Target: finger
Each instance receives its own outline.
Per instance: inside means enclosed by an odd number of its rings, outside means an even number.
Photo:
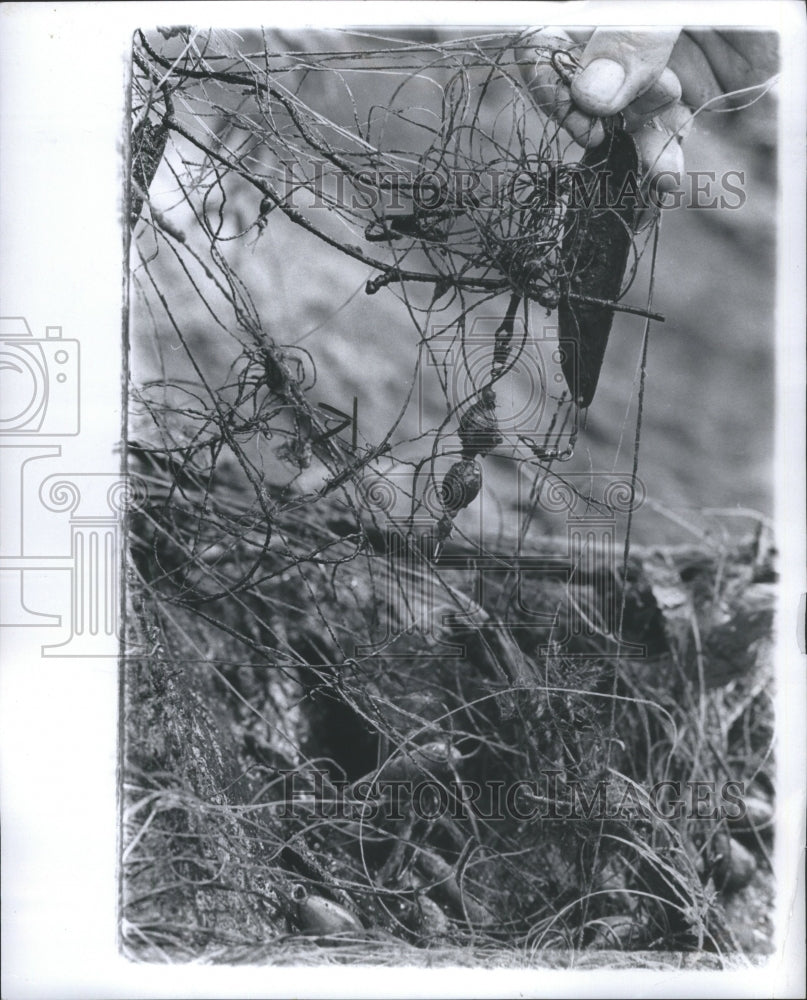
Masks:
[[[622,111],[626,130],[631,133],[635,132],[642,128],[649,122],[660,115],[666,110],[676,105],[681,96],[681,87],[677,77],[671,70],[665,69],[658,81],[643,95]]]
[[[567,33],[559,29],[545,29],[532,37],[537,50],[531,50],[532,68],[527,73],[520,62],[530,96],[537,107],[549,117],[556,121],[581,145],[598,145],[604,140],[604,130],[601,123],[596,121],[576,108],[571,98],[569,88],[563,83],[551,61],[550,53],[558,50],[567,51],[575,46]]]
[[[713,71],[705,52],[697,43],[692,32],[687,30],[682,33],[671,54],[670,67],[676,74],[682,83],[682,98],[691,108],[699,108],[722,94],[723,90]]]
[[[676,74],[666,67],[658,79],[639,97],[623,110],[625,129],[630,133],[636,132],[679,102],[681,97],[681,85]],[[573,123],[581,129],[580,137],[574,136],[584,145],[596,145],[604,139],[604,132],[594,129],[588,138],[582,131],[585,121],[592,121],[578,112]]]
[[[592,147],[600,145],[605,139],[604,127],[600,121],[583,114],[576,109],[568,94],[568,88],[562,87],[566,95],[558,103],[552,115],[567,133],[580,145],[584,147]]]
[[[743,30],[695,29],[687,32],[704,54],[720,86],[725,93],[761,83],[778,71],[778,37],[775,32],[751,29]]]
[[[556,121],[578,142],[583,145],[591,144],[596,145],[603,141],[604,135],[602,124],[579,111],[572,102],[568,87],[560,81],[554,68],[549,64],[538,63],[528,88],[535,105],[549,117]]]
[[[681,29],[632,30],[628,29],[596,29],[581,56],[582,71],[572,81],[572,96],[581,111],[596,116],[608,116],[622,110],[649,89],[661,77]]]
[[[675,136],[679,143],[686,139],[690,132],[694,121],[693,113],[683,103],[678,102],[660,114],[656,120],[671,134]]]
[[[636,116],[652,117],[681,99],[681,84],[675,73],[670,68],[665,68],[657,80],[641,95],[634,100],[625,110]]]
[[[633,135],[641,161],[645,183],[655,184],[658,191],[663,192],[674,189],[680,185],[684,167],[684,156],[677,138],[664,128],[646,128]]]
[[[546,75],[546,70],[551,67],[550,56],[553,51],[569,51],[574,48],[575,44],[567,32],[561,28],[543,28],[529,35],[529,45],[523,45],[516,48],[517,62],[521,75],[531,93],[539,74],[543,81],[551,78]],[[554,71],[551,76],[552,83],[557,82],[557,75]]]

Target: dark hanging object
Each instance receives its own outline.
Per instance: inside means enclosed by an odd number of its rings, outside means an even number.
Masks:
[[[298,884],[293,887],[291,894],[296,921],[304,932],[325,936],[349,932],[362,933],[364,928],[355,916],[343,907],[329,899],[308,892],[303,886]]]
[[[448,518],[453,518],[458,512],[471,504],[480,491],[482,483],[482,475],[481,468],[477,462],[472,459],[464,459],[451,466],[444,476],[440,489],[440,500]]]
[[[493,366],[494,370],[501,370],[506,365],[509,355],[514,334],[516,315],[521,299],[520,295],[512,295],[508,307],[505,317],[495,332],[494,337],[494,347]]]
[[[453,520],[458,512],[471,504],[480,492],[482,484],[482,471],[480,465],[471,458],[465,458],[452,465],[445,475],[439,490],[439,499],[445,513],[438,523],[436,541],[433,558],[438,560],[444,541],[452,534]]]
[[[589,204],[571,204],[568,209],[562,250],[564,267],[569,279],[559,302],[559,332],[561,341],[567,341],[562,369],[573,398],[581,408],[589,406],[595,393],[613,319],[613,308],[607,305],[578,301],[571,296],[584,296],[614,303],[618,300],[629,256],[638,207],[635,192],[638,181],[638,155],[634,141],[623,129],[618,119],[605,120],[606,138],[602,144],[586,151],[581,162],[586,190],[594,192]]]
[[[132,158],[132,177],[143,194],[147,194],[163,156],[169,133],[167,127],[162,123],[156,125],[144,118],[133,131],[131,140]],[[143,199],[137,189],[133,189],[131,197],[130,225],[133,229],[139,218],[142,207]]]
[[[503,438],[499,430],[495,412],[496,396],[492,388],[486,387],[481,390],[478,400],[465,410],[460,418],[458,431],[462,446],[462,455],[464,459],[471,459],[476,455],[484,456],[502,443]]]
[[[405,237],[409,237],[437,242],[445,242],[446,237],[444,232],[440,230],[440,224],[451,214],[443,211],[432,213],[409,213],[394,215],[388,215],[381,219],[371,221],[365,228],[364,237],[368,242],[390,242]]]
[[[558,307],[560,300],[560,294],[558,290],[550,287],[550,288],[541,289],[536,296],[537,301],[548,310],[552,310]]]

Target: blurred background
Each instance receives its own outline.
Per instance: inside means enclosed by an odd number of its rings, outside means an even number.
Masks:
[[[652,308],[667,318],[651,327],[638,473],[648,498],[634,515],[633,538],[642,544],[691,542],[704,535],[746,534],[758,516],[771,516],[776,255],[776,101],[772,93],[748,108],[734,113],[700,113],[683,145],[688,171],[712,171],[719,198],[723,173],[741,174],[744,200],[737,209],[684,206],[663,212]],[[394,284],[368,297],[364,284],[377,273],[273,211],[259,233],[260,194],[232,174],[228,180],[218,249],[248,290],[266,335],[279,344],[305,348],[296,354],[305,369],[312,400],[349,412],[356,397],[359,448],[373,447],[394,424],[392,457],[383,466],[394,475],[396,458],[426,458],[434,444],[434,431],[447,421],[446,397],[428,366],[417,367],[422,332],[413,320],[413,307],[428,307],[432,288],[411,286],[405,300]],[[439,124],[446,75],[426,68],[429,60],[421,48],[410,70],[375,68],[372,59],[389,33],[308,31],[267,35],[277,52],[289,52],[284,86],[293,78],[297,96],[325,122],[379,122],[373,136],[388,150],[411,149],[420,126]],[[200,297],[196,280],[213,295],[202,268],[189,281],[189,265],[140,225],[132,258],[134,281],[131,365],[133,383],[205,378],[222,386],[244,337],[215,323]],[[595,400],[581,425],[575,455],[562,472],[630,472],[632,463],[643,318],[616,314]],[[518,509],[537,468],[517,462],[532,458],[523,448],[521,456],[493,454],[484,460],[483,531],[490,537],[511,537],[519,525]],[[192,158],[194,150],[172,143],[150,189],[151,202],[202,256],[208,252],[177,179],[184,172],[178,153]],[[528,350],[510,375],[496,386],[501,416],[521,411],[544,432],[551,411],[527,405],[537,389]],[[292,483],[302,492],[320,487],[325,473],[316,461],[302,471],[277,458],[277,443],[254,443],[268,484]],[[302,191],[295,203],[324,233],[380,256],[396,247],[370,243]],[[473,314],[482,346],[506,313],[508,293],[480,305]],[[243,115],[250,99],[206,83],[210,102]],[[492,129],[513,89],[491,86],[483,104]],[[650,253],[646,253],[625,303],[646,305]],[[553,337],[557,319],[533,302],[528,332]],[[218,45],[260,53],[265,42],[256,32],[218,38]],[[209,135],[223,135],[232,124],[220,113],[202,122]],[[456,320],[457,304],[433,315],[431,332]],[[412,30],[406,38],[429,46],[450,36]],[[501,58],[505,71],[518,78],[513,51]],[[551,519],[537,516],[533,531],[552,531]],[[390,115],[388,108],[417,109],[422,115]],[[169,298],[174,321],[161,309],[160,294]],[[251,154],[267,163],[273,153],[267,148]],[[165,52],[180,44],[154,36]],[[131,432],[149,434],[135,416]],[[545,127],[536,111],[531,127]]]
[[[638,262],[623,303],[652,309],[667,317],[651,324],[639,447],[636,451],[644,319],[617,312],[594,401],[578,422],[574,456],[563,462],[534,455],[568,431],[574,405],[558,401],[557,314],[534,301],[516,313],[510,370],[496,384],[496,412],[505,440],[481,460],[483,493],[457,512],[442,562],[365,513],[405,513],[408,495],[445,480],[459,453],[458,423],[489,374],[496,332],[535,258],[549,289],[565,279],[565,203],[521,212],[509,203],[464,207],[432,238],[373,239],[389,220],[316,194],[317,168],[334,184],[357,168],[445,166],[486,172],[548,162],[560,171],[576,169],[581,155],[531,103],[518,60],[518,34],[407,32],[204,33],[166,28],[134,41],[133,178],[148,188],[133,207],[130,459],[149,484],[148,503],[131,520],[132,584],[124,707],[126,918],[133,953],[151,940],[190,959],[213,946],[217,961],[282,957],[290,929],[321,931],[302,905],[343,913],[341,926],[408,929],[417,942],[454,941],[474,899],[491,910],[473,917],[472,951],[481,928],[494,926],[532,961],[543,947],[579,954],[606,942],[596,925],[625,929],[617,947],[713,948],[756,953],[770,942],[770,857],[762,831],[772,828],[771,628],[775,569],[761,532],[742,545],[771,514],[776,185],[774,97],[741,111],[698,115],[684,146],[688,170],[712,181],[717,204],[730,173],[737,209],[691,205],[663,212],[656,261],[647,224],[636,239]],[[275,809],[288,793],[275,776],[323,766],[352,780],[401,764],[424,741],[464,777],[505,784],[556,766],[591,791],[605,774],[634,789],[673,779],[746,780],[761,819],[746,829],[748,849],[718,820],[690,816],[604,828],[601,819],[535,828],[513,815],[504,827],[454,824],[380,828],[374,856],[363,823],[316,822]],[[431,926],[418,909],[388,910],[411,891],[435,892]],[[641,497],[626,545],[625,488],[637,463]],[[396,265],[446,282],[407,280],[366,287]],[[559,502],[549,467],[579,489],[573,514]],[[467,292],[454,279],[457,273],[498,280],[495,293]],[[466,559],[478,537],[493,561]],[[358,938],[352,960],[367,961],[369,939]],[[513,554],[538,556],[523,573]],[[472,855],[475,884],[459,872]],[[268,183],[287,197],[273,209]],[[284,188],[291,167],[301,187]],[[445,525],[438,505],[428,526]],[[391,965],[403,954],[393,937]]]

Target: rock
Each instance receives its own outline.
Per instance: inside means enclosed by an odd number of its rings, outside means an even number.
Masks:
[[[645,940],[645,933],[643,928],[636,922],[631,914],[621,914],[602,917],[592,923],[593,936],[590,943],[590,947],[596,949],[608,949],[635,950],[642,946]]]
[[[766,800],[760,797],[751,796],[744,798],[745,816],[734,818],[728,817],[728,822],[734,834],[749,834],[758,833],[771,829],[773,822],[773,806]]]
[[[420,850],[417,855],[415,863],[420,874],[431,884],[430,891],[460,919],[464,922],[470,921],[474,926],[489,926],[493,921],[493,915],[458,884],[453,868],[438,855]]]
[[[310,894],[302,885],[295,885],[291,894],[296,917],[301,929],[305,932],[324,936],[349,932],[363,933],[363,927],[355,916],[338,904],[321,896]]]
[[[420,895],[416,907],[417,931],[421,936],[431,938],[444,937],[447,933],[450,926],[448,918],[440,907],[435,902],[425,895]]]
[[[748,885],[753,877],[757,867],[755,859],[751,852],[736,840],[733,837],[730,841],[730,848],[729,861],[723,883],[722,888],[726,893],[736,892]]]
[[[437,740],[415,747],[410,750],[402,750],[389,759],[380,769],[378,779],[380,783],[405,780],[422,781],[424,777],[433,775],[441,777],[451,773],[456,764],[461,758],[459,751],[446,740]]]

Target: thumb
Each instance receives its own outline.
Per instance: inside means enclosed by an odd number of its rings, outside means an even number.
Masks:
[[[580,59],[582,70],[572,81],[571,91],[574,102],[582,111],[595,116],[612,115],[626,107],[656,81],[666,66],[681,29],[664,28],[651,30],[607,29],[595,29]]]

